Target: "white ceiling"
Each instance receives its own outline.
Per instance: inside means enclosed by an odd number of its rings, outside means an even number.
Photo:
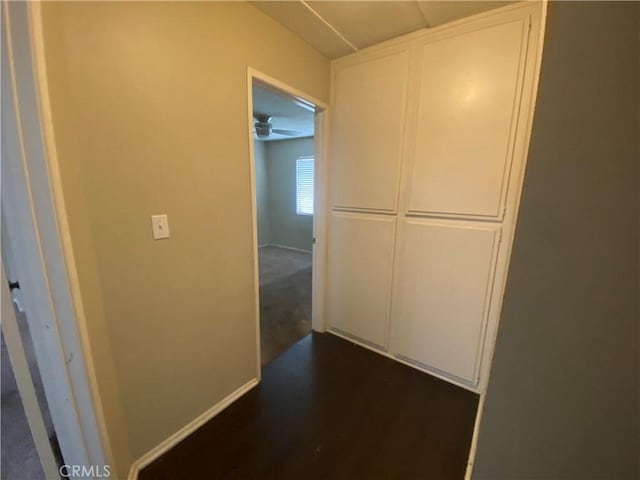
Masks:
[[[504,6],[515,2],[509,1],[368,1],[353,0],[331,1],[298,1],[251,1],[253,5],[298,35],[329,58],[334,59],[392,38],[421,29],[434,27],[475,14]]]
[[[270,141],[296,138],[309,137],[314,135],[314,113],[307,108],[302,107],[292,99],[278,93],[278,92],[254,83],[253,88],[253,113],[264,114],[272,117],[271,123],[274,129],[295,130],[298,134],[290,136],[273,133],[266,139],[259,138],[254,134],[254,139],[262,141]]]

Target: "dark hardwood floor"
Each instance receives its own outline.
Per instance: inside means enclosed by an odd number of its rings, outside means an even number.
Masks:
[[[139,476],[140,480],[163,479],[250,479],[273,480],[342,479],[347,480],[368,479],[409,480],[416,479],[463,479],[465,471],[478,401],[477,395],[403,365],[330,334],[311,333],[265,367],[261,384],[233,404],[167,453],[144,469]]]

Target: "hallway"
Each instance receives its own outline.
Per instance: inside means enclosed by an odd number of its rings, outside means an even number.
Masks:
[[[329,334],[312,333],[264,368],[262,383],[163,456],[140,472],[140,480],[184,478],[290,480],[307,479],[463,479],[465,471],[477,405],[478,396]]]

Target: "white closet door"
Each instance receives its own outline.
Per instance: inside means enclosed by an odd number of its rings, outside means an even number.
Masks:
[[[328,259],[327,296],[327,313],[330,327],[339,331],[356,337],[376,346],[384,348],[386,343],[389,309],[395,228],[396,222],[394,217],[379,215],[373,215],[333,212],[331,216]]]
[[[424,45],[422,51],[422,68],[414,151],[411,170],[408,212],[424,214],[472,216],[496,219],[502,216],[516,124],[519,93],[526,50],[526,20],[513,21],[431,42]]]
[[[332,207],[337,208],[395,212],[397,208],[397,196],[404,127],[409,61],[409,54],[407,49],[356,64],[340,64],[335,67],[333,109],[331,130],[332,186]]]
[[[478,363],[488,311],[499,232],[499,226],[490,224],[482,225],[416,219],[404,221],[402,227],[402,243],[394,301],[394,313],[391,331],[391,349],[393,353],[417,364],[446,373],[472,384],[476,382]]]

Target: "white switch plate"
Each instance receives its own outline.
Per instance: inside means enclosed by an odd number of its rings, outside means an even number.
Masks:
[[[151,217],[153,236],[154,240],[169,238],[169,231],[168,218],[166,214],[162,214],[160,215],[152,215]]]

